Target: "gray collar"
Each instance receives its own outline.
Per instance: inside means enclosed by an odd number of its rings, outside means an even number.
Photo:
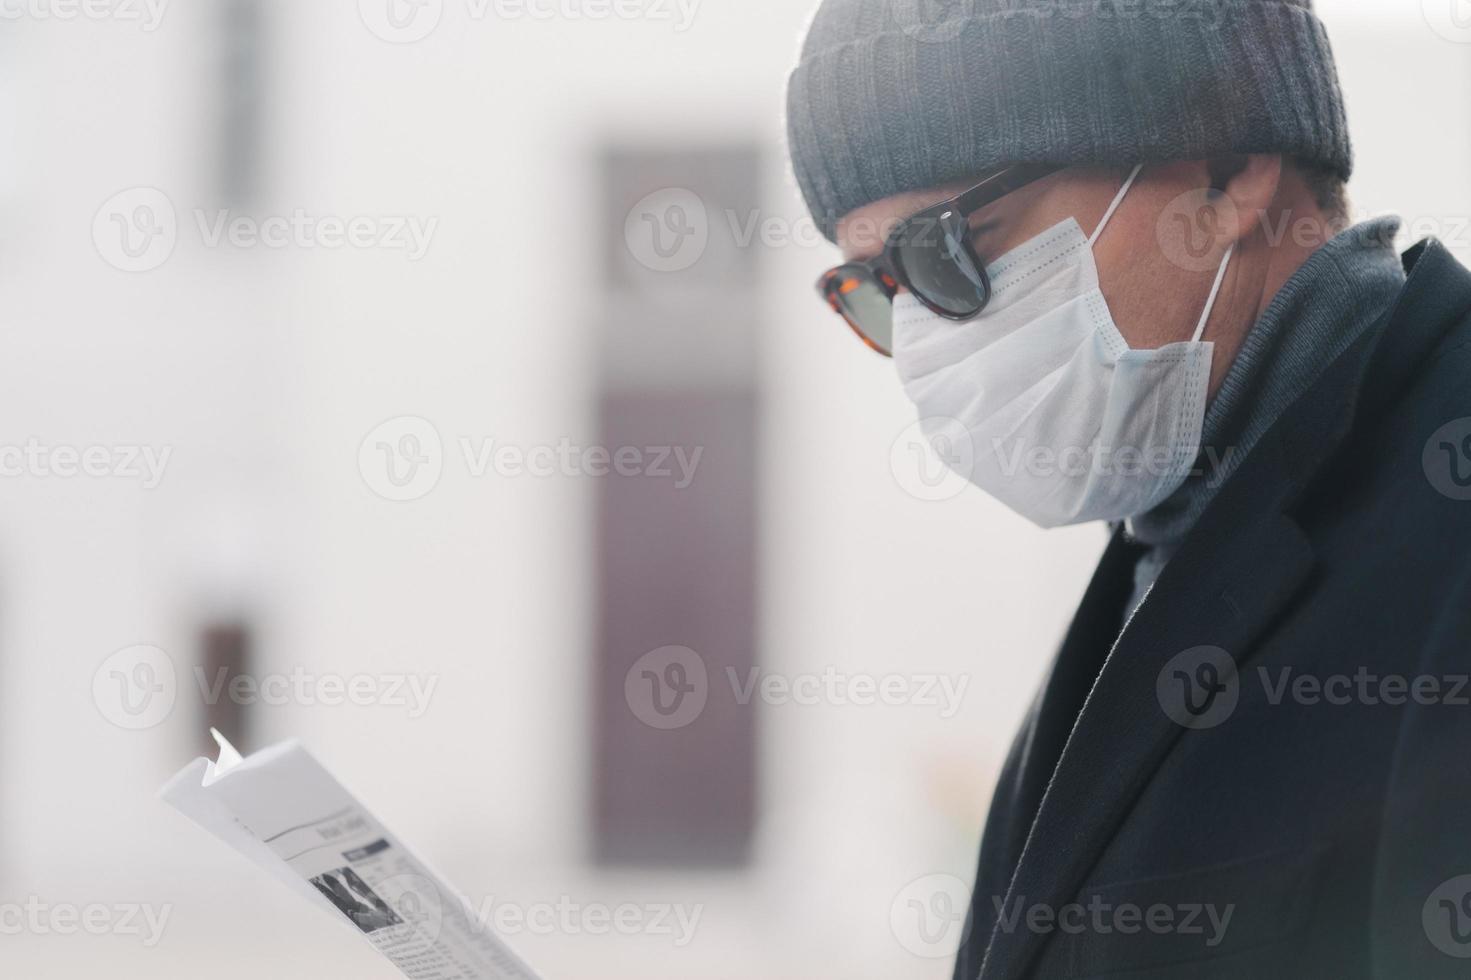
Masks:
[[[1156,550],[1141,563],[1162,567],[1239,464],[1289,405],[1311,386],[1323,369],[1387,312],[1402,289],[1406,276],[1393,242],[1400,226],[1399,218],[1389,217],[1362,223],[1344,231],[1313,253],[1278,293],[1248,335],[1205,415],[1200,466],[1175,493],[1154,509],[1128,521],[1129,533]]]

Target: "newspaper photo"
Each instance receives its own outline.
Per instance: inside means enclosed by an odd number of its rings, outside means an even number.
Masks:
[[[340,922],[348,931],[366,939],[410,980],[537,980],[537,975],[470,911],[469,903],[401,843],[300,744],[290,740],[243,758],[218,731],[211,731],[221,748],[218,761],[198,758],[163,786],[161,798]]]

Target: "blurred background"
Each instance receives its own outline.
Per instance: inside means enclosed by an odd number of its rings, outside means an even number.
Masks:
[[[389,824],[505,926],[506,938],[548,978],[947,978],[991,782],[1104,541],[1101,527],[1042,534],[943,474],[891,372],[819,305],[810,285],[834,254],[808,222],[786,171],[781,114],[785,79],[812,5],[808,0],[330,0],[8,0],[0,11],[0,333],[0,973],[13,978],[392,977],[388,963],[154,799],[163,780],[206,749],[211,723],[248,751],[296,735]],[[1354,215],[1403,214],[1409,238],[1435,234],[1471,260],[1471,7],[1462,0],[1319,0],[1342,67],[1358,155]]]

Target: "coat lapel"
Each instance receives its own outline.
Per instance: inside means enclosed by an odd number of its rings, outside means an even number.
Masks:
[[[1195,557],[1187,568],[1183,551],[1114,645],[1073,729],[1026,840],[983,966],[983,979],[1018,977],[1046,936],[1026,930],[1024,917],[1011,931],[1005,928],[1013,909],[1041,905],[1056,909],[1070,902],[1129,807],[1184,729],[1167,714],[1156,691],[1162,672],[1173,658],[1197,647],[1220,647],[1238,657],[1304,581],[1313,564],[1312,550],[1295,522],[1281,516],[1255,524],[1253,530],[1227,538],[1228,551],[1211,563]]]

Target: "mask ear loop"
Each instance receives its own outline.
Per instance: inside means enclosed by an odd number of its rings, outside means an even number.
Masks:
[[[1127,193],[1143,168],[1144,164],[1139,164],[1134,168],[1109,206],[1094,232],[1088,239],[1090,249],[1101,235],[1104,229],[1122,202]]]
[[[1223,284],[1224,277],[1234,252],[1235,244],[1233,243],[1226,251],[1218,271],[1204,310],[1191,342],[1197,344],[1201,339]]]

